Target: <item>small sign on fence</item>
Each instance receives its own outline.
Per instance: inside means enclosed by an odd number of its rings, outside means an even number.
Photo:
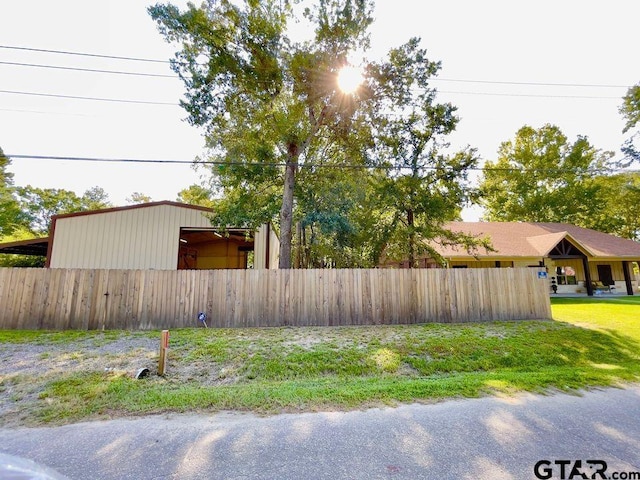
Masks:
[[[547,279],[548,277],[548,275],[546,271],[538,271],[538,278],[541,279]]]

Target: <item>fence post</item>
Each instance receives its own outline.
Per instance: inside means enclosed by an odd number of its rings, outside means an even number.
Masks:
[[[158,369],[158,376],[164,376],[166,370],[167,352],[169,345],[169,330],[163,330],[161,334],[160,349]]]

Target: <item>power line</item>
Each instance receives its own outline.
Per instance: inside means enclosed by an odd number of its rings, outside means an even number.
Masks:
[[[192,164],[195,162],[187,160],[165,159],[145,159],[123,158],[111,158],[89,157],[56,156],[38,155],[20,155],[6,154],[4,155],[10,158],[23,159],[46,160],[73,161],[99,162],[116,163],[149,163],[180,164]],[[200,163],[205,163],[225,165],[227,162],[197,162]],[[254,165],[264,166],[268,165],[273,166],[278,166],[274,164],[261,163],[257,163]]]
[[[145,159],[123,158],[83,157],[14,154],[6,153],[5,156],[11,159],[22,159],[68,161],[78,161],[112,163],[136,163],[159,164],[184,164],[191,165],[195,163],[204,165],[225,166],[268,167],[286,167],[287,163],[247,162],[202,160],[197,161],[170,159]],[[502,167],[471,167],[466,170],[477,171],[520,172],[524,173],[535,172],[560,173],[568,172],[593,173],[640,173],[640,170],[614,169],[568,169],[532,168]],[[302,163],[297,166],[301,167],[351,169],[368,169],[399,170],[411,168],[407,166],[347,164],[320,164]],[[439,170],[443,168],[434,166],[422,166],[422,170]]]
[[[610,99],[621,100],[621,97],[617,96],[598,96],[576,95],[557,95],[535,94],[520,94],[504,93],[482,92],[449,91],[441,90],[437,90],[438,93],[451,94],[476,95],[481,96],[495,96],[518,97],[543,98],[554,98],[577,99]]]
[[[146,62],[170,64],[170,62],[166,60],[143,58],[120,56],[109,55],[90,53],[77,52],[58,50],[43,49],[26,47],[16,46],[0,45],[0,48],[7,49],[29,51],[47,53],[92,57],[99,58]]]
[[[571,87],[600,88],[628,88],[630,85],[608,84],[591,84],[573,83],[551,82],[536,82],[514,81],[488,80],[479,79],[479,80],[470,79],[433,77],[429,81],[437,81],[467,83],[492,84],[501,85],[540,86]],[[67,55],[81,56],[110,59],[170,64],[170,61],[166,60],[135,57],[109,55],[81,52],[45,49],[18,46],[0,45],[0,48],[18,50]],[[174,78],[173,76],[167,76]]]
[[[67,95],[9,90],[0,90],[0,93],[19,95],[36,96],[56,98],[73,99],[108,102],[139,104],[160,105],[179,106],[179,103],[170,102],[148,101],[128,99],[123,99]],[[509,94],[505,93],[474,92],[446,91],[438,90],[438,93],[449,94],[460,94],[486,96],[528,97],[535,98],[552,98],[585,99],[612,99],[619,100],[619,97],[589,96],[550,95]]]
[[[0,61],[0,65],[5,65],[29,67],[56,69],[61,70],[124,75],[163,78],[170,78],[177,79],[175,75],[120,71],[74,67],[70,67],[51,65]],[[535,98],[564,98],[587,99],[614,99],[619,100],[620,96],[599,96],[577,95],[559,95],[537,94],[519,94],[503,93],[481,92],[447,91],[443,91],[439,90],[440,93],[488,96],[530,97]],[[440,80],[456,82],[514,85],[537,85],[574,86],[594,87],[598,85],[558,84],[550,84],[515,82],[481,81],[468,80],[439,79],[437,77],[430,80]]]
[[[94,69],[75,67],[70,67],[51,65],[13,62],[0,61],[0,65],[20,66],[27,67],[44,68],[71,71],[77,71],[95,73],[100,73],[124,75],[165,78],[172,78],[177,79],[178,77],[174,75],[162,74],[157,74],[138,72],[117,71],[111,70]]]
[[[51,94],[35,92],[30,92],[7,90],[0,90],[0,93],[20,95],[33,96],[48,97],[55,98],[74,99],[95,101],[110,102],[137,104],[159,105],[176,106],[180,105],[177,103],[167,102],[149,101],[137,100],[93,97],[77,96],[71,95]]]
[[[21,113],[29,113],[44,114],[57,115],[76,116],[89,117],[93,115],[85,114],[65,112],[45,111],[35,110],[21,109],[1,108],[0,107],[0,111],[16,112]]]
[[[597,84],[560,83],[532,82],[505,81],[479,80],[447,78],[446,78],[434,77],[429,80],[441,81],[467,83],[494,84],[503,85],[541,86],[577,87],[602,88],[628,88],[628,85]]]

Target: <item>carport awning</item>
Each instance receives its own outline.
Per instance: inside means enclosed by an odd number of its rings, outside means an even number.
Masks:
[[[15,254],[37,256],[46,256],[50,239],[48,236],[43,238],[31,239],[4,243],[0,243],[0,254]]]

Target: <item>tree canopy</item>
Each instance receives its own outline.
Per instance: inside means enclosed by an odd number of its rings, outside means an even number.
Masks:
[[[501,144],[496,162],[489,161],[485,164],[481,186],[481,204],[486,208],[486,220],[497,221],[565,222],[606,231],[601,193],[602,183],[594,182],[594,177],[609,172],[612,153],[598,150],[590,144],[586,137],[579,137],[572,143],[556,126],[546,125],[538,129],[528,126],[522,127],[516,134],[515,138]]]
[[[177,201],[192,205],[197,205],[211,208],[215,205],[216,201],[213,196],[212,190],[201,185],[194,184],[178,192],[177,197]]]
[[[32,187],[30,184],[25,187],[17,187],[17,194],[19,203],[26,220],[25,226],[34,234],[41,235],[48,233],[52,216],[61,214],[105,208],[112,206],[105,191],[100,187],[94,187],[86,191],[82,196],[78,196],[75,192],[63,189]]]
[[[430,86],[430,81],[440,69],[440,63],[428,60],[426,50],[420,47],[418,39],[412,39],[406,44],[392,50],[384,63],[372,65],[371,70],[374,79],[376,104],[384,107],[375,109],[373,116],[376,127],[373,133],[376,159],[386,168],[386,174],[374,179],[375,191],[383,210],[373,231],[381,237],[377,243],[383,244],[386,260],[406,260],[409,267],[415,266],[418,257],[428,256],[439,259],[438,253],[432,246],[432,242],[462,244],[469,248],[474,245],[472,239],[462,234],[456,234],[443,227],[445,221],[459,219],[460,211],[473,195],[468,179],[468,170],[476,166],[478,159],[474,150],[469,148],[463,151],[451,154],[442,153],[449,147],[445,137],[455,130],[459,120],[454,105],[437,103],[435,90]],[[379,91],[392,92],[390,103]]]
[[[437,74],[441,64],[429,60],[418,39],[411,39],[379,61],[366,60],[373,7],[371,0],[319,0],[302,14],[313,30],[312,40],[295,40],[286,28],[296,19],[292,2],[277,0],[222,0],[180,10],[172,4],[158,4],[148,9],[166,40],[179,46],[171,65],[185,84],[185,98],[181,103],[187,112],[189,122],[204,129],[213,161],[214,188],[222,194],[211,220],[218,226],[241,224],[254,227],[276,219],[280,229],[280,268],[290,268],[295,255],[299,266],[320,266],[339,251],[348,252],[346,264],[374,263],[382,248],[393,250],[393,244],[404,243],[406,253],[426,239],[443,235],[442,223],[458,214],[460,200],[466,199],[465,170],[476,162],[471,150],[449,157],[438,151],[447,145],[441,139],[456,127],[455,107],[437,104],[429,79]],[[361,229],[372,224],[357,212],[364,208],[382,214],[386,219],[376,226],[388,234],[385,238],[366,238]],[[361,66],[362,81],[350,91],[343,91],[337,83],[342,68],[356,70]],[[294,242],[294,225],[298,225],[298,239]]]
[[[21,224],[21,213],[20,208],[14,194],[15,189],[13,183],[13,174],[6,169],[10,164],[10,159],[6,157],[0,147],[0,239],[5,236],[11,235],[16,228]]]
[[[602,231],[640,242],[640,173],[634,172],[623,172],[612,175],[603,175],[594,177],[593,181],[599,187],[598,194],[598,206],[599,210],[597,227]]]
[[[622,133],[633,132],[630,136],[622,147],[626,159],[619,163],[623,166],[627,166],[634,162],[640,162],[640,146],[637,146],[637,142],[640,141],[640,131],[638,127],[640,120],[640,83],[628,89],[623,99],[623,103],[619,110],[626,122]]]
[[[153,199],[148,195],[141,192],[132,192],[132,194],[128,197],[125,200],[127,204],[134,204],[149,203],[153,202]]]

